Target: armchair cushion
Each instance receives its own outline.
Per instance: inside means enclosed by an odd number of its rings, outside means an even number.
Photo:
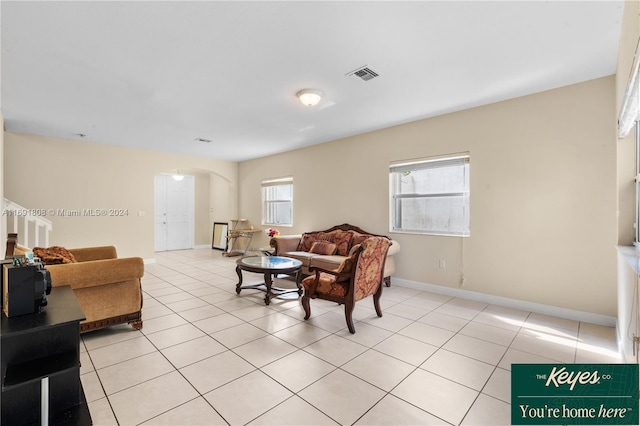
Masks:
[[[345,297],[347,292],[348,284],[348,280],[338,281],[336,275],[324,272],[320,272],[317,277],[314,275],[308,277],[303,280],[302,284],[307,295],[312,298],[318,294],[326,295],[336,297]]]

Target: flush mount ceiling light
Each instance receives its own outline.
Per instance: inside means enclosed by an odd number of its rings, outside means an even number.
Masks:
[[[304,89],[297,92],[296,95],[304,105],[312,107],[318,104],[322,98],[323,92],[319,90],[315,89]]]
[[[182,181],[184,179],[184,175],[180,174],[180,172],[178,168],[177,170],[177,174],[173,174],[172,176],[175,181]]]

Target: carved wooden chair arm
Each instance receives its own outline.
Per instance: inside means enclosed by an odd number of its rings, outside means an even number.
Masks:
[[[332,275],[336,277],[336,281],[348,280],[350,276],[350,272],[340,272],[340,273],[335,269],[331,270],[319,267],[313,266],[312,265],[309,269],[310,272],[315,272],[315,276],[318,280],[321,273],[326,273]]]

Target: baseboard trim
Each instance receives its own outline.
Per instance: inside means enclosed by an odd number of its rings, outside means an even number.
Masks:
[[[428,291],[439,294],[502,306],[510,308],[579,321],[610,327],[615,327],[617,321],[615,317],[564,308],[532,302],[475,292],[459,288],[453,288],[413,281],[392,277],[392,286],[396,285],[419,290]]]
[[[192,248],[195,249],[201,249],[212,248],[210,244],[202,244],[200,245],[196,245]]]
[[[156,258],[145,258],[147,259],[143,259],[143,263],[146,264],[153,264],[157,263]]]

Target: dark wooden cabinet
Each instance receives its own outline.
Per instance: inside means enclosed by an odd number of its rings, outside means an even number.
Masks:
[[[0,423],[14,426],[29,425],[40,425],[43,407],[49,412],[49,425],[88,425],[92,424],[80,380],[79,346],[80,342],[79,323],[86,318],[71,288],[67,286],[53,288],[48,298],[48,304],[41,312],[8,318],[2,314],[0,321],[0,352],[2,387],[0,404],[1,412]],[[48,403],[42,404],[43,386],[48,387]]]

